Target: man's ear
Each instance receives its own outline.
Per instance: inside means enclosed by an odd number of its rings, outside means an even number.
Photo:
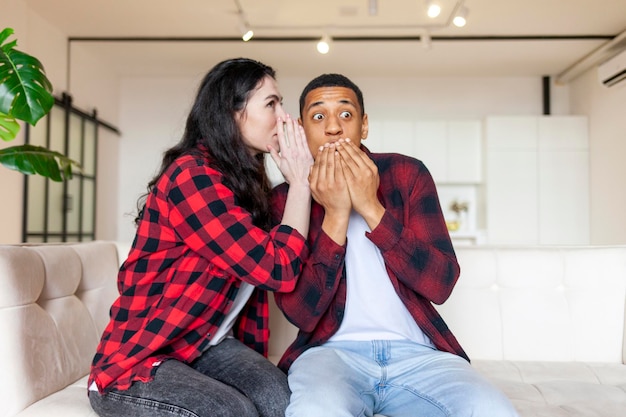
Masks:
[[[363,140],[367,139],[369,131],[369,127],[368,118],[367,114],[364,114],[363,117],[361,131],[361,140]]]
[[[303,126],[301,117],[298,117],[297,121],[300,126]]]

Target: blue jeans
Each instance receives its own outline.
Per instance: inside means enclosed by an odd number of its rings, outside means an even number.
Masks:
[[[286,415],[296,417],[369,417],[376,413],[391,417],[513,417],[518,415],[507,398],[472,368],[468,362],[458,356],[408,341],[376,341],[365,341],[329,342],[322,346],[308,349],[291,365],[288,377],[292,394]]]
[[[229,338],[212,347],[194,362],[188,365],[175,360],[168,360],[159,365],[153,380],[147,383],[135,382],[127,391],[111,390],[103,396],[93,390],[89,392],[90,404],[100,417],[118,417],[122,416],[145,417],[171,417],[175,416],[196,417],[282,417],[289,400],[289,391],[286,375],[261,355],[234,339]]]

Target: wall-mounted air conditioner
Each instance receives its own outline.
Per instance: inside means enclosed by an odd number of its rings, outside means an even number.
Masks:
[[[617,55],[598,66],[598,76],[601,83],[606,86],[609,87],[613,86],[621,82],[626,80],[626,49]]]

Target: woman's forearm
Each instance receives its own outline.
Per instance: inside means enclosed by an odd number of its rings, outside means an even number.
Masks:
[[[285,205],[283,216],[281,223],[290,226],[298,231],[306,238],[308,234],[310,220],[311,198],[311,194],[308,182],[298,183],[290,184]]]

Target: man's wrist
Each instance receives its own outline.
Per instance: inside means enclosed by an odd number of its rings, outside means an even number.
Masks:
[[[344,245],[346,241],[347,231],[349,219],[349,211],[345,212],[337,211],[333,212],[326,211],[322,225],[322,229],[333,241],[339,245]]]
[[[374,230],[377,227],[385,213],[385,209],[379,201],[378,203],[360,213],[359,213],[364,219],[369,226],[370,230]]]

